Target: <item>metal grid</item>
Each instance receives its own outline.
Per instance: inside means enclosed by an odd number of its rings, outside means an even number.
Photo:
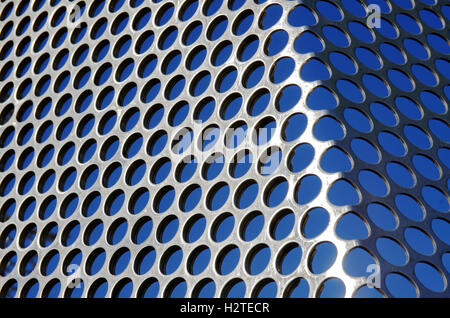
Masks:
[[[196,297],[208,290],[214,297],[226,297],[234,287],[245,285],[242,296],[291,297],[301,285],[305,297],[327,296],[333,284],[343,297],[354,297],[368,281],[365,267],[356,274],[346,268],[353,252],[365,250],[380,268],[379,296],[397,296],[396,280],[406,280],[416,297],[448,296],[448,170],[449,166],[448,131],[448,35],[449,5],[441,1],[261,1],[216,0],[150,1],[126,0],[64,1],[2,1],[0,15],[1,184],[0,241],[1,296],[6,297],[94,297],[188,296]],[[306,233],[308,221],[320,207],[329,216],[322,231],[313,237]],[[372,3],[381,6],[381,28],[366,27]],[[265,219],[260,233],[250,241],[245,230],[257,215]],[[250,168],[242,177],[235,174],[235,162],[251,152]],[[377,222],[380,211],[391,213],[395,224],[390,228]],[[292,228],[282,239],[276,231],[287,215]],[[358,226],[356,219],[367,228],[367,237],[353,237],[350,230]],[[221,224],[232,219],[234,223],[228,237],[222,237]],[[377,59],[380,67],[359,55],[363,47]],[[212,162],[224,165],[214,178],[207,173]],[[399,253],[382,246],[384,241],[404,251],[404,261],[398,261]],[[307,155],[301,151],[309,146],[314,155],[301,167]],[[400,53],[400,60],[385,50],[389,44]],[[429,281],[434,274],[440,276],[442,289]],[[413,203],[400,203],[412,199],[423,215],[413,215]],[[169,225],[179,223],[174,235],[167,238]],[[238,251],[239,257],[234,269],[229,255]],[[164,179],[159,175],[168,162],[172,166]],[[148,237],[140,236],[151,221],[153,225]],[[194,230],[197,221],[205,221],[203,231]],[[267,265],[257,256],[269,252]],[[410,49],[406,41],[415,40],[419,46]],[[304,132],[294,119],[304,118]],[[210,117],[204,116],[208,105],[214,107]],[[353,72],[344,66],[344,59],[355,67]],[[411,230],[423,236],[409,240]],[[316,266],[314,257],[329,259]],[[337,232],[340,226],[346,227],[344,237]],[[420,265],[430,274],[418,275]],[[246,50],[257,44],[253,56]],[[356,222],[345,225],[348,215]],[[421,245],[429,239],[431,250]],[[196,167],[189,179],[188,168]],[[111,147],[117,142],[119,147],[114,153]],[[420,169],[431,162],[435,167]],[[164,200],[173,202],[163,209]],[[124,203],[114,211],[120,198]],[[368,157],[374,150],[377,158]]]

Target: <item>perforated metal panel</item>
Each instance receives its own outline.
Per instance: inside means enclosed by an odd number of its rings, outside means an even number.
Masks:
[[[449,297],[448,281],[450,267],[449,174],[450,160],[448,106],[450,71],[448,29],[450,6],[446,0],[344,0],[340,1],[236,0],[95,0],[91,1],[43,0],[0,0],[0,293],[2,297],[293,297]]]

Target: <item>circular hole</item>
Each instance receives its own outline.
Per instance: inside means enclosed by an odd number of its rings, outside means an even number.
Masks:
[[[195,173],[197,168],[197,159],[193,156],[187,156],[178,164],[176,169],[175,172],[175,178],[180,182],[185,182],[191,179]]]
[[[408,260],[408,256],[406,251],[404,247],[398,242],[392,238],[386,237],[382,237],[377,239],[376,244],[377,249],[381,257],[393,265],[397,266],[401,266],[406,264]]]
[[[264,203],[269,207],[275,207],[282,203],[286,197],[289,188],[289,184],[286,179],[282,177],[278,177],[270,182],[265,188],[263,197],[265,198]]]
[[[246,286],[243,280],[236,278],[234,278],[227,282],[224,288],[223,288],[221,297],[234,298],[244,298],[246,290]]]
[[[161,272],[165,275],[169,275],[173,273],[177,270],[181,263],[183,257],[183,253],[181,248],[176,246],[174,246],[166,250],[162,256],[160,264]]]
[[[201,187],[198,185],[193,184],[187,187],[182,193],[180,197],[179,203],[180,209],[184,212],[190,212],[197,206],[200,201],[202,193]]]
[[[181,40],[184,45],[188,46],[196,42],[202,33],[203,27],[202,23],[199,21],[195,21],[191,23],[184,29]],[[210,23],[214,23],[214,20],[213,22]]]
[[[216,259],[216,264],[215,264],[217,272],[221,275],[227,275],[231,273],[236,268],[240,258],[240,251],[238,247],[234,245],[228,245],[221,250],[218,255]]]
[[[120,275],[127,268],[130,261],[130,252],[127,247],[123,247],[116,251],[112,256],[109,265],[109,270],[111,274],[116,275]]]
[[[234,204],[240,209],[245,209],[251,206],[255,201],[257,197],[259,191],[258,190],[258,185],[256,181],[252,180],[248,180],[244,182],[237,188],[237,189],[235,193]]]
[[[187,263],[188,272],[192,275],[198,275],[202,273],[207,267],[209,264],[211,257],[211,252],[209,248],[207,246],[203,245],[196,248],[192,251],[188,258]]]
[[[154,263],[156,258],[156,254],[155,250],[151,247],[146,247],[140,251],[137,256],[134,263],[134,268],[135,272],[139,275],[143,275],[147,273],[152,267]]]
[[[90,222],[85,231],[83,236],[83,240],[86,245],[91,246],[95,244],[101,237],[103,233],[103,222],[98,219],[91,222]]]
[[[128,209],[131,214],[137,214],[143,211],[147,205],[148,202],[150,197],[149,191],[145,188],[140,188],[134,192],[131,196],[130,200],[129,201]]]
[[[288,275],[295,271],[299,265],[302,257],[302,250],[300,246],[296,243],[289,243],[281,249],[277,256],[276,262],[276,266],[279,273],[283,275]]]
[[[224,167],[225,159],[224,155],[220,153],[213,153],[206,159],[203,165],[202,170],[202,177],[207,180],[212,180],[218,176],[222,171],[223,167]]]
[[[320,192],[322,185],[320,178],[315,175],[308,175],[303,177],[302,177],[295,187],[295,201],[299,204],[307,204],[316,198]]]
[[[179,222],[177,217],[173,215],[169,215],[171,216],[168,216],[162,221],[158,227],[157,232],[157,238],[159,242],[163,243],[167,243],[171,241],[174,237],[178,231],[179,226]]]
[[[201,95],[206,91],[209,86],[211,79],[211,74],[207,71],[203,71],[201,72],[195,76],[190,85],[189,91],[192,96],[196,97]]]
[[[203,234],[205,230],[206,226],[206,220],[204,216],[200,214],[196,214],[189,219],[183,229],[183,238],[186,242],[191,243],[192,243],[198,240]]]
[[[374,202],[367,205],[367,213],[372,222],[377,226],[383,230],[387,231],[391,231],[397,228],[399,222],[398,218],[394,212],[387,206],[381,203]]]
[[[337,235],[341,238],[345,240],[361,240],[366,239],[369,235],[369,230],[367,222],[359,215],[353,212],[350,212],[343,215],[339,220],[336,226],[335,230]]]
[[[227,239],[232,233],[235,223],[235,221],[233,215],[227,212],[218,216],[214,221],[211,227],[211,236],[213,240],[217,242],[221,242]]]
[[[220,209],[226,202],[228,198],[230,192],[230,188],[227,184],[223,182],[219,182],[210,189],[207,195],[206,202],[207,208],[213,211]]]
[[[252,248],[248,253],[245,262],[246,271],[251,275],[257,275],[263,272],[266,268],[269,262],[271,257],[270,249],[266,244],[261,244]]]
[[[265,70],[264,63],[260,61],[256,61],[247,67],[244,71],[242,79],[242,84],[245,88],[249,89],[255,87],[261,80],[264,74]]]
[[[175,189],[171,186],[166,186],[159,190],[156,194],[155,198],[153,201],[153,209],[154,209],[156,213],[164,213],[170,208],[174,201],[175,197]]]
[[[415,284],[408,278],[404,275],[399,273],[389,273],[385,278],[385,282],[387,289],[392,296],[398,298],[417,298],[418,294],[417,293],[417,288]]]
[[[329,224],[330,218],[329,213],[325,209],[320,207],[316,207],[309,210],[302,220],[301,227],[301,231],[302,235],[308,239],[311,239],[316,237],[323,233]]]
[[[193,71],[200,67],[203,63],[206,57],[206,47],[202,45],[199,45],[190,51],[187,55],[186,61],[185,64],[187,69],[191,71]]]
[[[99,248],[95,250],[88,256],[86,264],[86,271],[88,275],[94,275],[98,273],[102,268],[104,264],[106,259],[106,255],[105,251],[101,248]]]
[[[264,224],[264,217],[262,213],[258,211],[254,211],[248,214],[247,214],[241,223],[239,231],[241,238],[245,241],[251,241],[255,239],[262,232]]]
[[[325,272],[331,268],[335,261],[337,256],[337,250],[334,244],[330,242],[323,242],[316,245],[309,256],[308,263],[310,270],[315,274],[320,274]]]

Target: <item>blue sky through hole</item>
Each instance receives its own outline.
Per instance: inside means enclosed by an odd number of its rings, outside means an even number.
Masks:
[[[105,8],[118,14],[110,21],[98,18],[90,33],[85,25],[73,36],[67,30],[40,37],[31,47],[30,39],[21,43],[15,53],[22,61],[15,75],[20,79],[33,67],[37,75],[50,67],[61,71],[52,89],[63,97],[57,101],[45,97],[51,87],[51,78],[43,74],[37,84],[26,78],[17,83],[17,99],[21,100],[32,93],[41,98],[38,104],[22,102],[15,118],[20,123],[34,116],[43,123],[37,129],[32,124],[3,129],[0,144],[5,150],[15,141],[25,149],[20,153],[5,151],[0,158],[0,172],[7,172],[17,158],[22,176],[6,173],[0,185],[1,195],[5,197],[17,186],[20,195],[28,195],[35,183],[42,195],[54,187],[69,194],[62,199],[48,196],[43,203],[33,198],[20,203],[6,200],[1,209],[1,219],[7,219],[18,209],[20,221],[27,221],[36,210],[44,221],[54,213],[67,220],[79,209],[84,217],[100,218],[82,233],[79,221],[72,221],[62,228],[49,223],[40,236],[32,225],[20,240],[24,248],[37,239],[49,245],[58,231],[63,233],[62,245],[73,246],[80,238],[87,245],[94,246],[102,235],[107,235],[108,243],[118,247],[109,260],[101,247],[89,255],[92,275],[106,266],[116,275],[133,265],[141,275],[158,265],[165,276],[175,272],[186,257],[191,275],[198,275],[211,265],[222,275],[232,273],[240,261],[251,275],[259,275],[277,257],[278,269],[282,275],[293,273],[302,259],[307,257],[311,272],[318,274],[324,272],[335,262],[337,247],[331,242],[321,242],[314,247],[315,254],[312,258],[297,244],[285,246],[281,253],[260,242],[246,252],[226,240],[235,232],[244,242],[251,242],[262,235],[263,226],[267,226],[271,239],[281,241],[298,229],[307,240],[319,236],[328,226],[331,212],[322,207],[310,207],[295,230],[297,212],[281,205],[290,192],[298,205],[308,204],[324,191],[333,205],[364,208],[371,223],[385,232],[396,230],[403,218],[417,223],[426,219],[428,206],[441,214],[449,211],[448,180],[444,192],[430,183],[418,190],[418,199],[408,192],[420,178],[432,182],[448,175],[450,153],[447,148],[439,148],[435,157],[428,156],[435,139],[449,143],[450,127],[442,116],[448,112],[449,85],[442,88],[441,82],[450,79],[450,63],[442,56],[426,64],[436,51],[440,56],[450,54],[449,42],[438,33],[430,32],[421,40],[413,38],[425,27],[437,30],[444,28],[450,16],[448,6],[440,6],[442,19],[429,9],[419,10],[420,21],[405,13],[396,14],[394,22],[382,17],[381,27],[372,30],[355,19],[344,28],[331,24],[314,27],[321,19],[340,21],[344,14],[364,18],[365,10],[357,0],[342,0],[337,4],[324,0],[316,1],[314,8],[300,3],[285,17],[292,27],[313,26],[292,39],[287,31],[273,28],[264,44],[258,34],[248,34],[249,28],[256,23],[261,30],[268,30],[280,22],[284,6],[270,3],[261,19],[250,9],[241,10],[233,22],[218,13],[224,2],[230,11],[238,11],[248,0],[213,0],[202,6],[198,1],[184,1],[180,11],[172,2],[162,3],[154,13],[142,6],[143,1],[130,1],[130,6],[139,12],[135,17],[121,12],[126,0],[100,1],[84,8],[94,18]],[[214,114],[240,131],[229,136],[227,148],[237,148],[244,138],[254,138],[256,145],[266,145],[274,136],[255,131],[243,120],[237,121],[241,110],[256,119],[256,128],[281,129],[283,141],[297,143],[288,154],[274,146],[261,157],[247,150],[236,152],[234,164],[228,164],[222,154],[213,154],[207,166],[192,156],[180,163],[156,157],[168,149],[180,155],[199,140],[192,130],[184,128],[191,115],[199,123],[206,123]],[[426,256],[435,253],[437,239],[449,245],[450,224],[444,216],[431,221],[431,233],[424,232],[419,226],[407,226],[401,234],[402,242],[388,235],[376,239],[376,251],[386,261],[396,266],[407,264],[410,250]],[[142,250],[134,264],[129,249],[120,245],[130,232],[135,244],[144,244],[155,230],[159,243],[170,243],[179,232],[191,244],[207,233],[216,242],[224,244],[218,256],[221,261],[218,267],[208,246],[199,246],[190,254],[177,247],[167,249],[162,256],[163,264],[155,264],[156,252],[152,249]],[[327,173],[341,173],[342,177],[327,189],[318,176],[306,173],[293,183],[283,176],[268,179],[268,186],[247,180],[234,189],[219,179],[226,172],[234,179],[245,178],[254,165],[262,176],[271,176],[285,159],[290,173],[307,172],[314,158],[320,155],[320,168]],[[339,217],[334,231],[343,240],[365,240],[370,234],[369,222],[350,210]],[[53,57],[42,55],[35,64],[22,57],[28,50],[41,51],[49,40],[55,49],[68,40],[79,44],[87,35],[98,41],[95,47],[80,46],[73,56],[65,49]],[[366,267],[375,262],[373,255],[362,247],[350,251],[344,260],[344,271],[353,276],[367,276]],[[439,292],[446,288],[440,272],[425,261],[414,264],[416,279],[429,290]],[[386,287],[394,297],[417,297],[417,289],[402,273],[389,273],[385,280]],[[89,292],[90,296],[101,297],[110,289],[116,297],[129,297],[137,287],[126,277],[113,286],[99,279]],[[217,212],[231,199],[238,209],[247,209],[262,196],[268,208],[280,207],[271,219],[264,211],[250,211],[240,224],[233,212]],[[165,185],[152,192],[138,184],[146,177],[157,186],[167,180],[172,172],[184,186],[179,203],[173,185]],[[218,143],[221,129],[209,121],[199,145],[206,152]],[[338,278],[330,278],[324,282],[320,297],[342,297],[345,292],[345,285]],[[274,297],[278,287],[274,280],[264,278],[251,293],[251,297]],[[297,69],[295,58],[277,56],[291,40],[295,52],[316,54]],[[167,297],[187,297],[187,282],[180,278],[171,281],[163,293]],[[366,166],[379,164],[385,155],[393,158],[382,170],[362,169],[355,175],[361,190],[345,174],[358,168],[358,159]],[[248,287],[240,279],[231,279],[221,294],[230,297],[242,297]],[[288,288],[290,297],[305,297],[309,291],[307,279],[295,278]],[[311,124],[298,107],[292,111],[302,96],[309,111],[329,111]],[[148,278],[138,292],[147,297],[161,295],[159,282]],[[310,92],[297,85],[281,84],[293,74],[306,82],[324,81]],[[315,141],[335,143],[322,154],[315,153],[314,141],[301,138],[309,124]],[[84,113],[79,122],[69,118],[53,123],[47,117],[53,110],[58,117],[66,114],[72,103],[77,113]],[[40,168],[46,168],[54,158],[61,167],[61,171],[48,170],[42,177],[28,170],[35,157]],[[219,293],[213,280],[204,280],[197,292],[198,297],[210,297]],[[57,150],[51,145],[40,148],[32,147],[30,141],[35,133],[39,144],[45,144],[53,134],[62,146]],[[61,255],[56,251],[47,255],[45,273],[54,272]],[[28,297],[36,296],[40,287],[37,280],[30,280],[21,292]],[[389,183],[407,190],[393,194],[394,207],[380,202],[390,192]],[[277,97],[261,84],[266,73],[280,88]],[[381,297],[380,291],[361,286],[354,297]],[[199,211],[202,198],[213,215],[211,229]],[[61,283],[54,281],[46,287],[46,295],[50,297],[63,293]],[[177,203],[182,212],[191,215],[185,225],[170,211]],[[258,50],[273,58],[272,68],[253,58]],[[75,248],[65,263],[80,264],[85,256]],[[0,92],[0,102],[7,100],[16,87],[5,83]],[[202,95],[212,87],[228,96],[220,103],[214,97]],[[0,72],[0,81],[12,77],[13,65],[5,63]],[[28,275],[34,268],[37,255],[30,253],[23,269]],[[159,224],[139,213],[151,208],[162,217]],[[211,183],[211,188],[204,188],[192,182],[196,172]],[[182,21],[189,21],[184,31],[167,23],[176,15]],[[158,38],[147,26],[151,19],[165,29]],[[94,62],[102,64],[95,71],[83,66],[91,50]],[[207,56],[214,67],[222,67],[217,79],[204,66]],[[208,25],[190,20],[199,9],[209,19]],[[129,197],[123,189],[113,189],[122,177],[133,190]],[[196,73],[192,80],[176,74],[183,65]],[[140,220],[134,226],[119,214],[126,209]],[[407,10],[414,6],[410,0],[392,0],[395,6]],[[181,141],[170,140],[171,132],[158,128],[164,119]],[[241,40],[238,46],[222,37],[228,29]],[[355,38],[359,41],[352,57],[338,50],[349,47]],[[184,91],[198,98],[195,103],[176,100]],[[74,188],[79,177],[81,189],[90,192],[82,202]],[[143,150],[157,161],[151,166],[137,156]],[[141,121],[150,132],[150,139],[134,131]],[[212,54],[197,40],[204,35],[214,46]],[[169,85],[154,77],[157,66],[164,75],[170,75]],[[281,128],[274,112],[291,112]],[[103,167],[89,163],[99,150],[102,161],[109,161]],[[104,112],[96,128],[96,117],[85,113],[89,108]],[[19,235],[14,228],[5,228],[5,242]],[[352,76],[360,71],[360,65],[371,70],[357,82]],[[390,9],[383,0],[369,0],[385,13]],[[102,40],[108,28],[117,38],[114,44]],[[141,35],[135,39],[122,32],[129,25]],[[173,103],[173,107],[154,103],[160,94]],[[178,38],[187,48],[185,52],[170,49]],[[133,162],[128,168],[114,158],[118,153]],[[417,100],[410,95],[419,83],[428,88],[421,91]],[[245,64],[241,69],[229,64],[232,54]],[[12,107],[1,112],[1,125],[7,124]],[[375,200],[361,207],[363,189]],[[73,159],[87,166],[81,173],[69,164]],[[72,96],[63,92],[71,84],[82,93]],[[142,89],[130,80],[134,74],[146,82]],[[98,94],[87,88],[90,80],[103,89]],[[115,220],[108,226],[100,220],[101,212]],[[78,145],[70,141],[70,135],[82,139],[81,151],[77,153]],[[342,147],[349,130],[359,135]],[[109,53],[121,62],[116,65],[104,62]],[[70,64],[79,69],[76,75],[61,70]],[[94,189],[97,182],[111,191],[106,195]],[[252,93],[231,92],[234,85],[240,85]],[[394,89],[397,93],[391,104],[382,102]],[[385,66],[385,60],[391,64],[383,77],[375,74]],[[108,135],[118,125],[124,138]],[[139,61],[126,57],[132,50],[143,57]],[[335,46],[325,63],[323,52],[330,45]],[[77,297],[88,287],[83,285],[68,296]],[[94,133],[106,138],[103,144],[88,136]],[[0,54],[4,60],[12,50],[5,45]],[[427,131],[415,124],[426,116]],[[447,252],[442,259],[448,273],[450,260]],[[57,12],[52,23],[60,24],[64,17]],[[395,40],[400,32],[411,35],[400,42]],[[379,37],[386,40],[375,49],[372,42]],[[151,51],[155,46],[164,54],[163,60]],[[149,106],[145,111],[133,105],[136,101]],[[335,74],[341,75],[334,86],[328,84]],[[114,88],[106,84],[112,79],[122,84]],[[378,97],[376,101],[365,103],[367,95]],[[17,255],[9,254],[11,263],[18,263]],[[123,114],[111,107],[116,101]],[[37,22],[32,26],[39,29],[46,23]],[[20,27],[26,29],[32,24],[29,20]],[[2,38],[13,32],[4,28]],[[341,107],[342,117],[332,115]],[[413,150],[409,163],[403,159]],[[62,201],[59,211],[55,207]]]

